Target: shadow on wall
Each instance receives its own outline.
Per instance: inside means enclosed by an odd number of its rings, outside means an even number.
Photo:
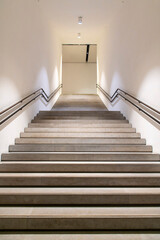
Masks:
[[[39,97],[37,98],[27,106],[22,109],[17,113],[0,126],[0,131],[3,129],[13,121],[20,115],[23,113],[23,118],[25,118],[25,121],[29,122],[30,120],[30,115],[26,109],[28,107],[32,105],[36,102],[37,102],[36,108],[35,111],[43,104],[46,108],[50,103],[48,103],[41,97]],[[50,88],[49,84],[48,75],[46,69],[43,67],[40,71],[37,78],[37,82],[36,80],[37,86],[43,86],[42,87],[49,96],[50,92]],[[9,94],[10,92],[18,98],[18,101],[22,100],[21,99],[19,92],[18,85],[13,81],[7,78],[5,78],[2,80],[6,83],[3,86],[4,93],[5,93]],[[34,98],[34,97],[38,95],[38,92],[35,96],[33,95],[17,105],[10,110],[5,113],[0,115],[0,121],[4,119],[6,117],[11,114],[18,109],[23,105]],[[54,82],[54,80],[57,84],[59,78],[58,71],[57,67],[56,66],[53,73],[53,77],[52,82]],[[55,88],[59,86],[54,87],[52,83],[52,88]],[[16,102],[14,100],[11,105],[12,105]],[[26,97],[28,95],[26,95],[22,97]],[[37,91],[39,88],[37,87]],[[6,106],[6,108],[8,107],[10,106]],[[0,110],[4,110],[4,107],[3,109]]]
[[[148,93],[149,99],[151,100],[155,98],[155,96],[152,91],[152,85],[157,85],[156,91],[155,92],[157,97],[159,93],[159,89],[160,89],[158,85],[160,80],[160,73],[159,69],[157,69],[152,71],[147,75],[147,76],[142,83],[138,93],[137,94],[137,98],[141,100],[146,98],[144,97],[143,99],[143,93],[149,92]],[[132,109],[138,113],[155,127],[159,130],[160,130],[160,125],[146,115],[131,104],[127,102],[119,96],[118,98],[113,101],[115,102],[110,103],[108,100],[108,107],[109,105],[113,108],[117,106],[116,105],[120,104],[119,106],[121,107],[121,101],[124,102],[130,106],[130,108],[126,108],[125,111],[125,112],[129,118],[130,119],[134,118],[134,113],[132,110]],[[115,72],[112,79],[110,89],[110,96],[112,96],[115,91],[116,91],[118,87],[116,86],[123,86],[121,78],[117,71]],[[126,97],[145,111],[152,115],[154,117],[160,120],[160,114],[157,113],[142,105],[133,99],[129,97]],[[102,74],[101,83],[104,84],[105,82],[105,75],[103,71]],[[159,103],[158,98],[156,103]],[[121,87],[122,90],[125,88]],[[148,101],[145,102],[148,103]],[[122,108],[123,110],[123,105]],[[156,92],[157,90],[157,94]],[[152,92],[152,96],[151,94]]]

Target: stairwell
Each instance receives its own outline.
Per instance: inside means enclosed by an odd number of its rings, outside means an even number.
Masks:
[[[109,230],[115,231],[122,230],[132,230],[133,232],[137,230],[160,230],[160,154],[152,154],[152,146],[146,145],[146,140],[141,137],[122,114],[117,111],[108,111],[97,95],[77,95],[69,96],[65,95],[60,97],[51,111],[40,111],[24,131],[15,141],[15,145],[9,146],[9,153],[2,154],[2,161],[0,165],[0,230],[21,230],[25,231],[30,230],[82,230],[100,231]]]

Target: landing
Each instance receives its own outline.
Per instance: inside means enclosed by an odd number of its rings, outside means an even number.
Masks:
[[[52,109],[54,112],[54,110],[59,111],[107,111],[107,109],[101,100],[98,95],[61,95]]]

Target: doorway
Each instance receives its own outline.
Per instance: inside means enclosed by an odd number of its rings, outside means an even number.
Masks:
[[[97,45],[93,44],[63,44],[62,47],[62,76],[63,90],[63,94],[96,94],[97,72]]]

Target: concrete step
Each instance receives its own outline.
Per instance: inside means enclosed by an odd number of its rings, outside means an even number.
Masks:
[[[97,138],[59,138],[19,138],[15,139],[15,141],[16,144],[107,144],[114,145],[112,144],[119,145],[145,145],[146,143],[145,139],[117,139]]]
[[[59,116],[64,115],[68,116],[69,115],[78,116],[76,115],[80,116],[84,116],[83,115],[87,116],[87,115],[91,116],[102,115],[108,115],[106,116],[111,115],[115,116],[117,115],[121,115],[123,114],[119,111],[108,111],[100,110],[98,111],[39,111],[38,116],[45,116],[43,115],[51,116],[55,115]]]
[[[59,128],[53,127],[55,128],[26,128],[25,127],[24,132],[28,132],[33,133],[31,132],[46,133],[50,133],[55,132],[53,133],[60,132],[67,132],[72,133],[70,132],[85,133],[90,133],[88,132],[95,133],[113,133],[117,132],[119,133],[136,132],[136,129],[134,128],[99,128],[82,128],[84,127],[78,128],[74,128],[70,127],[66,128]]]
[[[46,132],[42,133],[36,132],[30,133],[26,132],[28,133],[22,133],[21,132],[20,137],[25,138],[29,137],[29,138],[33,137],[34,138],[141,138],[140,133],[97,133],[92,132],[86,133],[80,132],[76,133],[72,132],[62,132],[44,133]]]
[[[0,164],[0,172],[40,172],[38,173],[47,172],[76,172],[90,173],[89,172],[95,173],[102,172],[102,173],[106,172],[110,172],[115,173],[113,172],[126,173],[143,173],[148,172],[153,173],[155,172],[160,173],[160,162],[103,162],[99,161],[95,162],[90,162],[86,161],[82,162],[78,161],[58,161],[52,162],[54,161],[46,162],[48,161],[43,162],[37,161],[27,161],[29,162],[23,161],[7,161],[9,162],[4,162]]]
[[[28,231],[27,232],[19,233],[10,233],[12,232],[6,233],[1,233],[1,240],[45,240],[54,240],[52,239],[61,240],[96,240],[94,239],[103,240],[107,240],[105,239],[114,240],[159,240],[160,238],[160,232],[158,231],[153,230],[148,232],[141,231],[139,230],[138,232],[134,231],[128,231],[130,230],[124,231],[119,231],[117,230],[113,232],[114,231],[93,231],[95,230],[89,231],[85,231],[77,232],[73,231],[69,232],[68,231],[64,231],[60,233],[59,231],[49,231],[48,233],[44,233],[44,231],[36,231],[36,234],[31,231],[26,230]]]
[[[83,161],[112,161],[130,161],[128,162],[134,161],[138,162],[145,161],[143,162],[150,161],[160,161],[160,155],[158,154],[144,153],[117,153],[97,152],[91,153],[93,152],[82,153],[78,152],[74,153],[75,152],[70,153],[61,152],[57,153],[3,153],[1,157],[2,161]]]
[[[27,187],[31,186],[44,187],[160,187],[160,173],[0,173],[0,187],[10,187],[14,186],[16,187],[21,186]]]
[[[40,112],[35,116],[42,117],[55,117],[55,116],[60,118],[63,117],[80,117],[78,118],[85,117],[106,117],[110,116],[115,117],[124,117],[122,113],[118,112],[102,111],[49,111],[45,112]]]
[[[35,119],[33,120],[58,120],[56,119],[63,120],[80,120],[78,119],[83,120],[125,120],[126,118],[122,116],[80,116],[82,117],[76,116],[38,116],[33,118]]]
[[[119,123],[117,124],[129,123],[129,121],[127,120],[113,120],[115,119],[109,120],[103,120],[105,119],[101,120],[89,119],[88,120],[82,119],[74,119],[76,120],[70,119],[60,119],[56,120],[50,119],[35,119],[37,120],[32,120],[31,123],[50,123],[54,124],[55,123],[62,124],[62,123],[64,124],[69,123],[71,127],[73,123],[74,124],[91,124],[89,123],[96,124],[115,124]]]
[[[57,123],[29,123],[28,126],[30,128],[66,128],[70,127],[75,128],[79,128],[80,126],[80,124],[75,122],[69,123],[71,122],[65,123],[61,123],[55,122]],[[131,124],[127,123],[99,123],[101,124],[97,123],[91,123],[93,122],[87,123],[83,123],[82,121],[81,126],[83,128],[131,128],[132,126]]]
[[[21,187],[17,188],[11,187],[13,188],[0,188],[0,205],[53,205],[73,205],[71,206],[77,205],[81,206],[86,205],[97,205],[101,206],[102,205],[143,205],[160,204],[160,188],[41,188],[23,188]]]
[[[0,229],[3,230],[62,230],[145,230],[159,230],[160,222],[160,207],[73,207],[75,208],[69,207],[17,207],[0,207]]]
[[[58,112],[54,114],[40,114],[38,113],[35,117],[46,118],[47,117],[52,118],[56,117],[57,119],[57,117],[61,118],[65,117],[69,118],[69,117],[73,118],[71,117],[86,118],[84,117],[94,118],[101,118],[106,117],[106,118],[110,117],[114,118],[121,117],[119,118],[123,117],[122,118],[124,117],[123,114],[112,113],[108,113],[104,111],[102,112],[86,112],[88,111],[82,112],[77,112],[79,111],[75,112],[74,111],[70,112],[59,112],[61,111]]]
[[[95,115],[97,116],[91,115],[82,115],[82,117],[79,113],[79,115],[62,115],[58,116],[54,115],[53,116],[47,115],[49,116],[43,115],[45,116],[41,115],[43,116],[39,115],[35,116],[34,119],[54,119],[52,120],[57,119],[74,119],[72,120],[76,119],[93,120],[91,119],[97,120],[101,120],[105,119],[103,120],[107,119],[105,120],[109,119],[108,120],[112,119],[116,120],[117,118],[117,120],[126,119],[123,115]]]
[[[51,144],[24,144],[18,145],[10,145],[9,147],[9,151],[12,152],[90,152],[88,151],[95,152],[152,152],[152,146],[140,145],[117,145],[97,144]]]

